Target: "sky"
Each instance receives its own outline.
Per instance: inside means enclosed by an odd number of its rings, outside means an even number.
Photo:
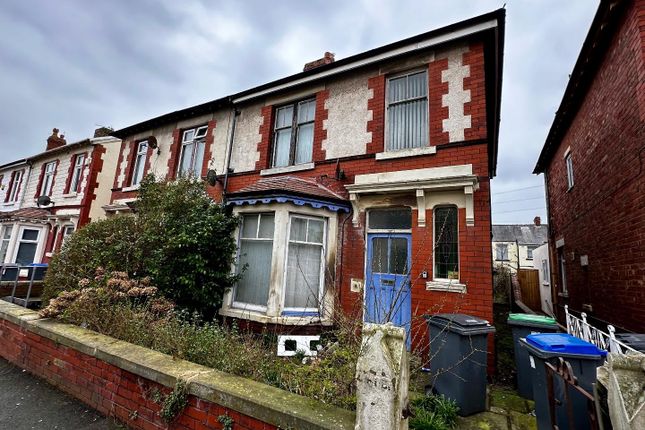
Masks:
[[[0,164],[41,152],[53,127],[58,127],[70,143],[91,136],[97,126],[110,126],[117,129],[181,108],[208,101],[301,71],[304,63],[321,57],[325,51],[333,51],[338,59],[500,8],[506,3],[507,21],[497,177],[492,180],[493,223],[530,223],[537,214],[546,220],[543,177],[531,174],[598,4],[598,0],[427,0],[423,1],[383,0],[264,1],[134,0],[86,1],[82,0],[2,0],[0,8]]]

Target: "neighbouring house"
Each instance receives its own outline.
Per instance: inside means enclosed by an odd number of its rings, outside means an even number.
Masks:
[[[97,129],[93,138],[68,144],[63,136],[58,136],[58,129],[54,129],[48,139],[45,152],[0,167],[0,263],[12,263],[23,265],[48,262],[54,252],[59,249],[67,236],[92,219],[98,219],[105,216],[101,206],[110,200],[111,188],[119,148],[118,139],[108,135],[113,130]]]
[[[551,269],[551,283],[557,316],[563,321],[565,304],[575,311],[585,311],[589,316],[628,330],[645,332],[645,0],[602,1],[583,45],[533,173],[544,174],[547,199]]]
[[[267,325],[308,334],[334,323],[334,311],[340,308],[371,321],[388,321],[417,330],[413,343],[427,343],[423,313],[457,311],[493,320],[490,206],[490,180],[496,173],[505,13],[499,10],[339,60],[328,52],[323,59],[308,64],[303,72],[203,104],[176,111],[113,132],[122,141],[111,201],[103,207],[108,215],[129,211],[143,177],[151,172],[162,179],[190,175],[206,179],[211,197],[228,205],[241,219],[237,271],[243,271],[241,281],[226,296],[220,314],[252,326]]]
[[[517,269],[534,268],[534,251],[540,246],[547,243],[547,226],[541,223],[540,217],[535,217],[533,224],[510,224],[506,225],[496,224],[492,225],[492,243],[493,259],[495,266],[503,266],[516,273]]]
[[[533,250],[533,268],[538,271],[538,275],[540,292],[541,310],[548,315],[554,315],[551,287],[550,276],[549,248],[547,242]]]

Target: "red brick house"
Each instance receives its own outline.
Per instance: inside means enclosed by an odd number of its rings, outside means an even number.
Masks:
[[[171,179],[187,173],[212,180],[208,190],[216,200],[224,200],[242,220],[238,234],[239,266],[247,266],[241,282],[226,297],[220,315],[309,333],[334,322],[334,313],[340,308],[368,319],[421,328],[414,344],[425,339],[423,313],[456,310],[492,320],[490,180],[496,173],[505,13],[500,10],[339,60],[328,52],[323,59],[307,64],[304,72],[197,106],[169,113],[114,132],[122,141],[111,203],[104,208],[109,214],[127,211],[143,175],[150,173]]]
[[[645,333],[645,4],[645,0],[620,1],[602,1],[586,38],[534,172],[544,174],[547,198],[553,300],[559,317],[563,319],[564,305],[622,328]]]

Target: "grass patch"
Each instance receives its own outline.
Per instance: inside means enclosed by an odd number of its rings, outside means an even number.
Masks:
[[[446,430],[455,429],[457,422],[457,414],[459,409],[454,401],[447,399],[444,396],[430,395],[415,398],[410,401],[410,408],[411,416],[409,420],[409,428],[412,430]]]

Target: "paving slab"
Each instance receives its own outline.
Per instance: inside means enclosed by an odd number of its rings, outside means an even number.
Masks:
[[[41,429],[54,430],[113,430],[125,428],[112,420],[101,415],[97,412],[72,397],[67,395],[45,381],[35,377],[23,370],[0,358],[0,422],[0,429],[23,430]]]

